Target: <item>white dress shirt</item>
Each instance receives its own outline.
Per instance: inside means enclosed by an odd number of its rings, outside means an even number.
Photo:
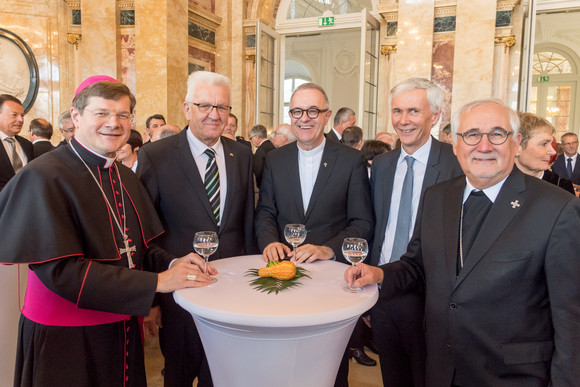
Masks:
[[[225,203],[227,191],[227,177],[223,145],[220,138],[211,148],[215,151],[217,164],[219,173],[220,185],[220,220],[218,225],[220,225],[223,218],[223,212],[225,207]],[[187,129],[187,137],[190,149],[197,166],[202,182],[204,182],[207,163],[209,157],[204,153],[209,147],[203,143],[192,134],[191,130]]]
[[[325,145],[327,139],[323,139],[322,143],[317,147],[308,151],[301,149],[298,145],[298,153],[299,175],[304,209],[304,213],[306,213],[320,166]]]
[[[404,180],[407,170],[407,163],[405,157],[410,155],[401,146],[401,153],[398,159],[394,178],[388,219],[383,244],[381,248],[381,253],[379,261],[379,265],[390,262],[396,230],[400,202]],[[432,143],[432,138],[430,135],[428,141],[421,147],[411,155],[415,160],[413,164],[413,185],[411,225],[408,238],[410,239],[415,222],[428,160]]]

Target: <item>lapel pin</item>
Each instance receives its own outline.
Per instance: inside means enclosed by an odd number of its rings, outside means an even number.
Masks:
[[[229,153],[229,154],[232,158],[234,156],[233,153]]]
[[[324,163],[323,164],[325,168],[327,167],[327,163],[326,162]]]
[[[517,200],[513,201],[511,203],[513,209],[514,209],[518,207],[520,207],[519,201]]]

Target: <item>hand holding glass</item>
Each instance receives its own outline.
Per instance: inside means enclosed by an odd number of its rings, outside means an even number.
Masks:
[[[296,260],[296,247],[303,243],[306,238],[307,232],[305,225],[299,224],[286,224],[284,231],[284,235],[287,242],[293,246],[294,255],[293,259]]]
[[[346,260],[350,262],[353,267],[358,263],[362,262],[366,257],[368,253],[368,245],[366,240],[361,238],[345,238],[343,242],[342,248],[342,252]],[[344,287],[345,291],[354,293],[359,292],[363,292],[365,288],[355,288],[354,286],[350,287]]]
[[[213,254],[217,250],[219,243],[217,233],[212,231],[203,231],[195,233],[193,246],[196,252],[200,255],[204,257],[205,263],[204,272],[207,273],[207,265],[209,256]],[[212,277],[211,283],[214,283],[218,280],[214,277]]]

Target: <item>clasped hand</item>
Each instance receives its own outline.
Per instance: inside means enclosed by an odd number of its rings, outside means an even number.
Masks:
[[[183,288],[207,286],[211,280],[211,275],[216,275],[218,272],[209,262],[207,266],[207,273],[203,272],[205,262],[197,253],[189,253],[189,254],[173,261],[170,268],[163,272],[158,274],[158,282],[156,291],[162,293],[168,293]]]
[[[307,262],[309,263],[318,260],[328,260],[334,258],[334,253],[332,249],[326,246],[322,246],[310,244],[302,245],[296,248],[296,256],[294,256],[294,252],[287,246],[279,242],[272,242],[264,248],[263,256],[265,261],[276,260],[283,260],[288,256],[291,260],[298,263]]]
[[[346,270],[344,274],[344,278],[350,287],[360,288],[366,285],[371,284],[382,284],[384,274],[382,269],[374,266],[370,266],[363,263],[360,263],[355,266],[352,266]]]

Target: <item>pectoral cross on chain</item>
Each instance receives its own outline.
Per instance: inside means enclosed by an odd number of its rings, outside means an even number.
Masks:
[[[123,243],[125,247],[126,248],[119,249],[120,254],[127,254],[128,266],[131,270],[132,269],[136,266],[135,265],[132,260],[131,256],[131,252],[135,252],[137,247],[133,246],[129,246],[129,243],[127,234],[124,234],[123,237],[124,238]]]

